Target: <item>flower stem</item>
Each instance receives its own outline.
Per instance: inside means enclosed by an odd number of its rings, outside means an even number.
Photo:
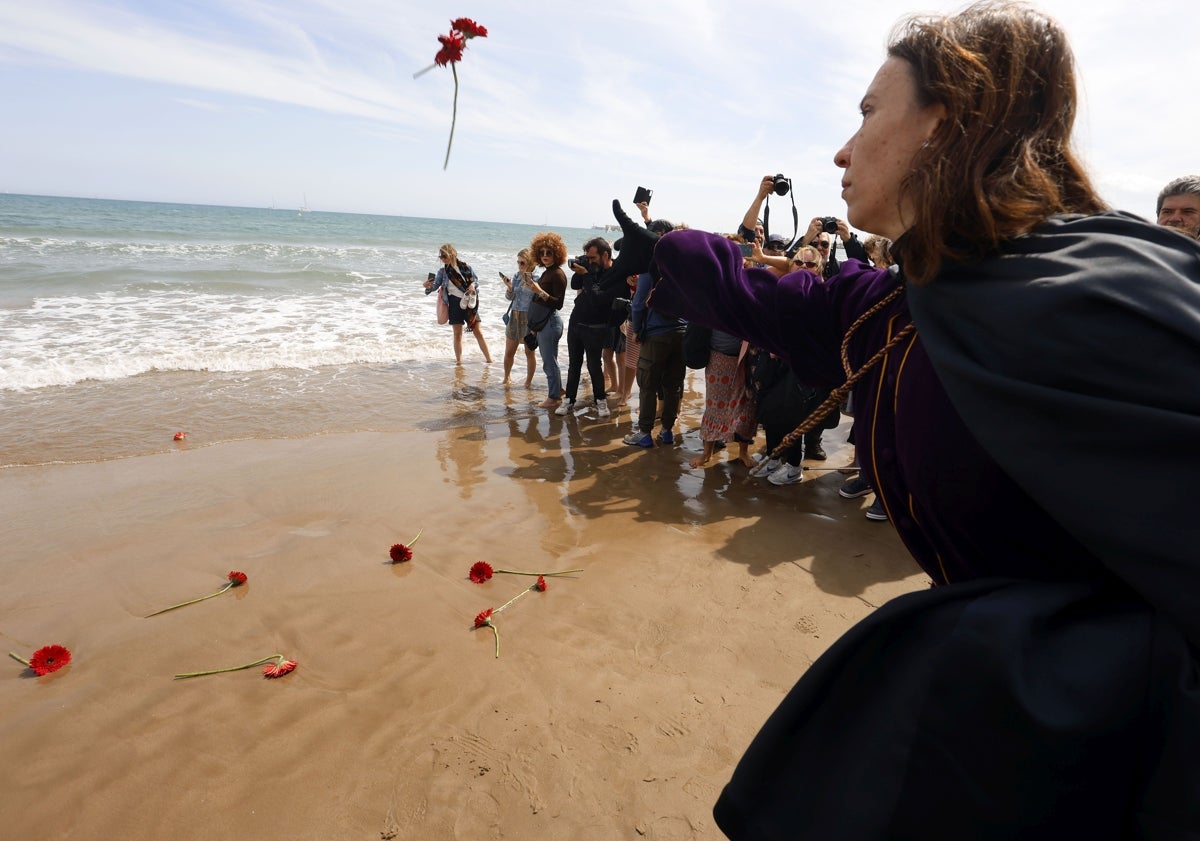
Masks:
[[[234,582],[230,581],[220,590],[214,593],[195,599],[174,605],[155,612],[148,615],[144,618],[150,618],[175,609],[200,602],[217,596],[222,594],[234,586]]]
[[[14,653],[9,652],[9,656],[13,659],[21,663],[27,667],[32,668],[30,661],[23,658]]]
[[[408,545],[411,548],[417,541],[423,533],[423,528],[419,530],[417,535],[412,539]]]
[[[493,624],[489,621],[485,623],[493,632],[495,639],[495,658],[498,659],[500,655],[500,644],[498,628]]]
[[[451,150],[456,123],[458,88],[458,81],[456,67],[456,63],[451,62],[451,67],[455,83],[452,113],[452,123],[443,170],[447,169]]]
[[[272,660],[276,661],[277,665],[282,662],[283,654],[275,654],[261,659],[251,663],[240,666],[222,669],[195,672],[178,674],[174,675],[174,679],[182,679],[230,672],[252,668],[256,666],[262,665]]]
[[[580,573],[585,570],[581,568],[573,569],[552,572],[531,572],[514,570],[500,569],[493,570],[497,574],[501,573],[531,576],[541,576],[550,577],[561,576],[576,573]]]
[[[534,587],[530,587],[520,592],[498,608],[493,611],[493,615],[500,613],[520,598],[535,588]]]
[[[414,79],[418,78],[433,69],[437,66],[436,62],[425,68],[414,73],[413,76]]]

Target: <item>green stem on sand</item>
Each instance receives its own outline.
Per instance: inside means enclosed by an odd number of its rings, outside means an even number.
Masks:
[[[498,629],[489,619],[484,624],[492,630],[495,638],[495,658],[498,659],[500,655],[500,645]]]
[[[532,572],[502,569],[493,570],[495,574],[503,573],[530,576],[536,576],[553,577],[584,572],[582,568],[565,570],[554,572]]]
[[[230,581],[220,590],[214,593],[195,599],[174,605],[152,613],[144,618],[150,618],[172,610],[203,601],[217,596],[222,594],[234,586],[234,582]]]
[[[458,89],[458,81],[456,67],[456,63],[451,62],[451,66],[455,83],[452,114],[452,123],[443,170],[447,169],[451,150],[456,122]]]
[[[21,663],[27,667],[32,668],[30,661],[23,658],[14,653],[9,652],[9,656],[13,659]]]
[[[407,545],[411,548],[417,541],[423,533],[423,527],[414,538]]]
[[[245,665],[222,669],[195,672],[178,674],[174,675],[174,679],[182,679],[230,672],[247,669],[265,664],[272,660],[276,661],[276,665],[280,665],[283,660],[283,654],[276,654]]]

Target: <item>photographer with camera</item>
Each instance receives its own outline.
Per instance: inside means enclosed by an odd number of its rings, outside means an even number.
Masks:
[[[764,245],[767,238],[767,222],[762,215],[764,205],[772,193],[781,196],[788,195],[791,190],[791,181],[781,174],[764,176],[760,182],[756,197],[751,203],[738,227],[738,233],[746,243]],[[786,247],[787,239],[782,237]]]
[[[842,240],[846,258],[856,259],[870,267],[872,263],[863,245],[851,231],[845,221],[832,216],[813,218],[802,241],[819,249],[825,260],[823,278],[827,280],[837,274],[841,264],[836,257],[837,242],[832,238],[834,234]]]
[[[584,255],[570,260],[568,264],[574,273],[570,282],[570,288],[581,291],[575,298],[567,329],[568,371],[563,401],[555,411],[558,416],[573,413],[585,357],[592,385],[597,413],[600,418],[610,417],[611,411],[607,405],[602,354],[606,337],[609,332],[610,315],[616,294],[609,276],[613,265],[611,244],[603,237],[595,237],[584,244]],[[622,287],[624,287],[623,278],[618,277]]]

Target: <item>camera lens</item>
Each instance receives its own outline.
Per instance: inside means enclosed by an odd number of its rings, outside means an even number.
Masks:
[[[773,188],[775,193],[780,196],[787,195],[790,189],[790,185],[788,179],[781,174],[777,174],[773,180]]]

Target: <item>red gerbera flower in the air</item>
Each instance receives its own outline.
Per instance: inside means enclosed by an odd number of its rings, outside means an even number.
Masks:
[[[547,584],[543,576],[539,575],[534,585],[534,589],[540,592],[543,592],[547,590]]]
[[[69,664],[71,660],[70,651],[61,645],[48,645],[37,649],[28,661],[10,653],[11,657],[29,667],[36,675],[41,676],[52,673]]]
[[[451,29],[460,33],[467,38],[480,37],[487,37],[488,32],[486,28],[469,18],[464,17],[456,19],[451,22]]]
[[[480,561],[472,565],[469,572],[469,577],[472,582],[477,583],[483,583],[493,577],[493,568],[486,562]]]
[[[489,620],[493,613],[493,608],[489,608],[476,615],[474,622],[474,627],[477,628],[490,624]]]
[[[245,573],[238,571],[230,571],[228,575],[228,579],[233,587],[239,586],[247,582],[248,577]]]
[[[441,35],[437,36],[442,46],[437,53],[434,60],[436,65],[443,66],[461,61],[466,44],[464,36],[460,33],[452,31],[449,35]]]
[[[287,674],[297,667],[297,662],[293,660],[284,660],[273,665],[269,664],[264,667],[263,672],[265,678],[277,678]]]

